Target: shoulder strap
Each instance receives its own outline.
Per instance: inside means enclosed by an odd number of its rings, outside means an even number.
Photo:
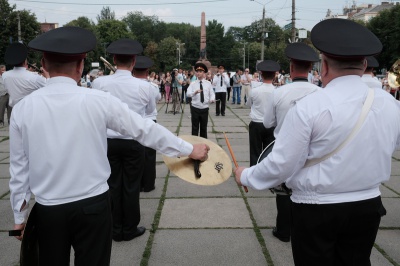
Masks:
[[[372,105],[374,98],[374,90],[370,87],[367,97],[365,101],[359,118],[352,131],[349,136],[345,139],[343,143],[336,148],[335,150],[321,158],[317,158],[309,160],[307,160],[304,166],[304,168],[312,166],[321,162],[329,158],[340,151],[343,148],[352,140],[361,128]]]

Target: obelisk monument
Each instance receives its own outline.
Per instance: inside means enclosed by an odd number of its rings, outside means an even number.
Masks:
[[[200,57],[198,61],[196,62],[200,62],[206,65],[209,70],[209,71],[213,71],[217,68],[215,66],[211,66],[211,62],[207,60],[207,54],[206,35],[205,15],[205,12],[202,12],[201,15],[201,24],[200,43]]]

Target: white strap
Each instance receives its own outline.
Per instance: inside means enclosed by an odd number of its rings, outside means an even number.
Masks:
[[[363,124],[372,105],[374,98],[374,90],[370,87],[367,97],[365,101],[359,118],[355,126],[350,134],[342,144],[338,146],[335,150],[321,158],[314,158],[316,159],[307,160],[304,166],[304,168],[312,166],[321,162],[329,158],[340,151],[343,147],[344,147],[353,139],[360,129]]]

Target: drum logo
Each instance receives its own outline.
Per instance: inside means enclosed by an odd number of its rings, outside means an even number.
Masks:
[[[218,172],[219,174],[220,172],[223,168],[223,164],[219,162],[215,163],[215,168]]]

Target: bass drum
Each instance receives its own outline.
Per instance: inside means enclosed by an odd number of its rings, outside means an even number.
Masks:
[[[285,183],[283,183],[275,187],[270,189],[271,192],[278,195],[291,195],[292,191],[287,187]],[[263,150],[259,157],[257,161],[257,164],[267,157],[272,150],[275,142],[275,140],[274,140]]]

